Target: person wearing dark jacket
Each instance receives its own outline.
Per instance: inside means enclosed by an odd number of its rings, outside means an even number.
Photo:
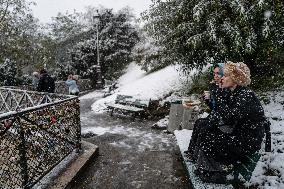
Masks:
[[[213,64],[213,76],[214,80],[210,83],[209,87],[210,91],[210,95],[206,97],[206,94],[203,94],[204,99],[206,103],[209,107],[211,111],[215,111],[217,107],[216,100],[216,96],[222,96],[223,98],[227,98],[230,92],[228,89],[226,89],[220,88],[221,78],[223,77],[224,73],[224,63]],[[192,134],[188,148],[187,152],[186,150],[185,152],[190,160],[194,161],[196,160],[198,155],[197,150],[198,146],[199,138],[202,133],[202,132],[206,131],[206,129],[203,125],[209,120],[206,118],[199,118],[194,124],[194,126]]]
[[[212,66],[213,70],[213,80],[214,81],[210,82],[209,89],[208,93],[204,93],[203,95],[205,103],[209,106],[210,110],[214,110],[216,106],[215,94],[221,91],[219,86],[222,78],[224,74],[224,63],[217,63]]]
[[[40,78],[38,83],[37,90],[39,92],[43,92],[54,93],[55,89],[55,82],[53,78],[48,74],[46,70],[45,71],[44,69],[40,71]]]
[[[203,181],[221,183],[226,182],[226,175],[221,174],[222,170],[219,165],[224,165],[233,164],[241,160],[246,156],[252,155],[260,149],[264,135],[266,120],[263,108],[259,100],[256,96],[254,92],[247,88],[251,81],[250,78],[250,71],[246,64],[242,63],[238,63],[226,62],[224,70],[224,76],[222,79],[222,87],[227,88],[231,90],[231,94],[227,97],[222,96],[224,93],[216,93],[216,110],[211,113],[203,123],[204,133],[203,131],[199,137],[198,148],[197,164],[197,173]]]

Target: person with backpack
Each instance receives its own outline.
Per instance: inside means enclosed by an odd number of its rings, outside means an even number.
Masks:
[[[49,75],[45,69],[42,69],[40,72],[40,77],[38,82],[37,91],[39,92],[43,92],[54,93],[55,91],[55,82],[53,78]]]

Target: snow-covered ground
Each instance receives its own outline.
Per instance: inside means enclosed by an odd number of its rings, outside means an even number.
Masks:
[[[265,189],[284,188],[284,134],[284,89],[276,92],[271,92],[267,94],[271,102],[267,104],[263,104],[265,111],[271,122],[272,144],[272,153],[267,153],[263,152],[260,160],[257,165],[250,182],[249,185],[254,185]],[[132,64],[128,69],[125,75],[118,80],[118,84],[119,88],[110,96],[101,99],[95,102],[92,106],[93,111],[97,113],[103,113],[106,109],[105,103],[111,102],[115,100],[117,94],[131,95],[135,98],[142,99],[159,99],[173,92],[180,90],[186,78],[182,78],[178,73],[175,66],[169,66],[159,71],[148,75],[144,72],[140,70],[139,66]],[[102,94],[94,93],[81,97],[81,99],[94,97]],[[167,119],[160,122],[162,125],[167,123]],[[100,132],[104,133],[106,130],[100,127]],[[183,143],[186,147],[188,144],[188,139]]]
[[[262,188],[269,189],[276,189],[284,188],[284,163],[283,165],[284,159],[284,89],[279,91],[271,92],[267,94],[269,99],[270,99],[270,103],[264,105],[265,112],[267,117],[269,117],[271,124],[272,146],[272,153],[267,153],[263,152],[263,155],[258,163],[251,180],[251,183],[258,185]]]
[[[140,69],[141,68],[133,63],[129,67],[125,75],[118,79],[118,84],[119,88],[115,92],[115,93],[107,97],[97,101],[92,105],[92,109],[97,113],[101,113],[106,111],[105,103],[113,102],[118,94],[129,95],[133,96],[133,98],[143,100],[157,99],[161,99],[173,92],[178,91],[182,88],[183,83],[185,82],[186,78],[182,77],[177,71],[178,67],[176,66],[169,66],[163,69],[153,73],[146,75],[146,73]],[[89,95],[88,98],[92,98],[92,95]],[[80,98],[87,98],[84,96]]]

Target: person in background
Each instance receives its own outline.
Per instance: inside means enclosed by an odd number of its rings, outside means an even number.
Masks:
[[[65,83],[69,86],[69,93],[70,95],[74,95],[78,96],[79,94],[79,89],[77,83],[78,79],[78,75],[72,75],[72,74],[68,76],[68,78]]]
[[[38,72],[33,72],[32,75],[33,76],[32,79],[32,85],[34,90],[37,90],[38,85],[39,81],[39,77],[40,77]]]
[[[55,89],[55,82],[53,78],[49,75],[45,69],[42,69],[40,72],[40,76],[37,88],[38,93],[39,92],[43,92],[54,93]]]

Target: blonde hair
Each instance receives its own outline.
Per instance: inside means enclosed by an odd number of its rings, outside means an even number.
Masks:
[[[237,85],[242,86],[246,86],[250,84],[251,83],[251,79],[250,70],[246,64],[242,62],[234,63],[230,61],[227,61],[224,67],[224,72],[225,76],[229,76]]]

